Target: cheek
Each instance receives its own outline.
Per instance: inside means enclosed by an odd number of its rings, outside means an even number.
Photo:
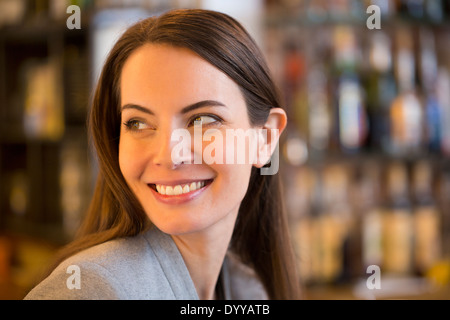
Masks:
[[[220,178],[220,190],[221,198],[226,202],[230,204],[234,204],[240,202],[244,197],[247,191],[250,178],[251,169],[251,165],[228,165],[220,165],[215,168],[218,173],[218,178]]]
[[[121,138],[119,144],[119,163],[122,174],[127,182],[131,182],[131,181],[140,177],[143,171],[144,165],[144,157],[140,156],[138,149],[134,144],[129,142],[126,138]]]

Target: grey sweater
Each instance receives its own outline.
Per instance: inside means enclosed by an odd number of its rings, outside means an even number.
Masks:
[[[26,295],[25,300],[56,299],[60,300],[73,299],[81,300],[92,299],[124,299],[141,300],[147,299],[168,300],[197,300],[198,296],[188,270],[178,249],[171,237],[155,228],[137,236],[109,241],[85,250],[65,260],[45,279],[35,287]],[[267,294],[252,269],[243,264],[233,255],[228,253],[224,261],[221,277],[225,299],[233,299],[260,300],[267,299]]]

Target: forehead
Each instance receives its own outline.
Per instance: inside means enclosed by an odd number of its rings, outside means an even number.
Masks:
[[[194,102],[199,99],[229,99],[236,96],[242,99],[239,87],[224,73],[189,49],[159,44],[146,44],[133,52],[124,64],[120,80],[122,103],[135,102],[140,101],[128,101],[132,99],[152,100],[157,103],[162,102],[167,103],[171,102],[184,105],[189,102]]]

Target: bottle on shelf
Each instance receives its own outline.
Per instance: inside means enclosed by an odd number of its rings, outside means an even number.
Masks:
[[[367,136],[368,130],[366,108],[360,76],[357,70],[361,55],[356,33],[353,28],[346,26],[335,26],[333,43],[334,49],[335,76],[336,88],[335,97],[337,105],[337,109],[336,113],[339,139],[341,150],[345,152],[358,152],[365,144]]]
[[[397,45],[395,57],[396,73],[396,77],[398,89],[398,94],[391,104],[389,117],[390,119],[390,141],[389,152],[396,156],[404,156],[417,155],[422,151],[423,137],[423,111],[422,106],[416,91],[416,79],[415,75],[416,71],[412,34],[407,28],[400,27],[396,29],[396,45]]]
[[[26,135],[31,139],[38,139],[54,141],[58,141],[62,136],[64,132],[64,123],[63,100],[60,73],[59,71],[61,66],[57,58],[52,58],[46,62],[34,64],[30,64],[26,74],[26,89],[24,105],[24,130]]]
[[[411,203],[409,196],[409,179],[406,164],[395,160],[386,167],[386,184],[387,190],[385,211],[383,215],[383,260],[381,269],[388,274],[399,276],[409,275],[413,270],[412,266],[413,260],[413,219]]]
[[[431,163],[427,160],[421,160],[414,164],[413,171],[413,178],[414,212],[414,235],[415,239],[414,246],[414,255],[415,267],[418,274],[423,275],[440,259],[441,251],[441,216],[433,192],[433,173]]]
[[[320,64],[312,67],[308,72],[307,79],[308,120],[308,139],[309,145],[312,151],[323,152],[328,150],[330,142],[330,137],[332,121],[332,116],[330,110],[328,91],[328,82],[324,67]]]
[[[354,226],[353,215],[349,204],[347,191],[349,187],[348,173],[345,166],[341,164],[330,164],[324,168],[323,175],[322,210],[316,220],[318,224],[320,244],[320,264],[321,270],[320,279],[325,283],[333,283],[347,279],[344,256],[345,245],[350,233]]]
[[[359,185],[359,202],[361,209],[361,245],[362,257],[361,257],[363,266],[366,267],[373,265],[381,266],[383,261],[383,210],[381,206],[380,166],[375,162],[368,162],[363,167],[362,179]]]
[[[284,57],[283,59],[284,63],[283,68],[283,84],[282,84],[287,110],[288,116],[295,117],[295,109],[296,100],[301,83],[302,84],[305,73],[305,64],[304,57],[300,48],[295,38],[290,38],[286,43],[283,50]]]
[[[355,152],[360,150],[364,145],[368,130],[367,125],[367,120],[364,105],[362,89],[359,78],[356,74],[348,74],[346,75],[341,75],[339,80],[338,95],[339,137],[342,149],[347,152]]]
[[[397,94],[397,88],[393,69],[392,48],[392,41],[388,34],[382,30],[377,31],[372,31],[370,35],[368,51],[369,63],[369,68],[366,74],[365,78],[367,101],[367,109],[369,121],[369,132],[368,143],[371,150],[377,151],[386,150],[390,141],[389,132],[389,109],[393,101]]]
[[[310,284],[317,283],[319,278],[318,275],[320,268],[320,253],[318,249],[318,241],[316,223],[315,217],[320,209],[320,202],[317,200],[320,192],[320,184],[316,170],[308,166],[305,166],[298,169],[290,189],[295,189],[295,192],[289,193],[290,197],[288,204],[291,204],[291,220],[293,231],[293,239],[296,252],[298,267],[302,283],[306,285]]]
[[[323,238],[323,217],[322,219],[324,207],[323,200],[324,185],[321,168],[316,171],[316,181],[313,190],[313,194],[311,206],[311,213],[308,222],[310,227],[309,230],[309,247],[310,283],[313,284],[322,284],[326,282],[323,267],[323,258],[324,254],[323,247],[325,246]]]
[[[438,76],[438,64],[435,47],[435,40],[434,33],[428,28],[422,27],[419,32],[420,50],[420,76],[422,91],[425,117],[424,122],[425,122],[424,143],[429,152],[436,153],[440,153],[441,148],[442,130],[441,120],[442,114],[442,108],[436,94],[436,88]]]
[[[446,156],[450,156],[450,73],[445,67],[440,67],[437,77],[436,86],[436,98],[440,107],[441,115],[440,127],[441,129],[441,143],[440,150],[442,154]]]

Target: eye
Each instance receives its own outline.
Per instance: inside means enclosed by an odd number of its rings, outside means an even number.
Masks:
[[[139,120],[132,119],[124,123],[124,124],[126,127],[128,129],[132,131],[138,131],[147,129],[151,128],[144,122]]]
[[[222,121],[219,117],[212,115],[197,115],[193,117],[192,117],[189,123],[189,126],[200,125],[204,126],[207,125],[219,123],[222,123]]]

